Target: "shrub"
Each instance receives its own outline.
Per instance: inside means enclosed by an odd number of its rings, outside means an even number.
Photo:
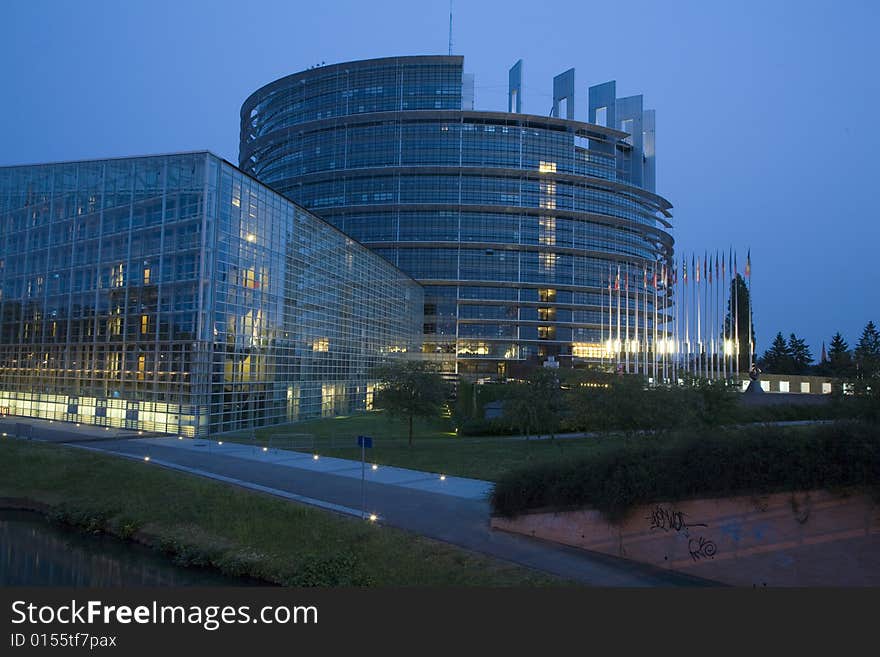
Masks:
[[[494,512],[506,516],[541,508],[562,509],[588,506],[600,510],[611,522],[621,519],[636,505],[662,501],[801,490],[856,487],[871,490],[880,500],[880,431],[875,423],[841,422],[835,424],[793,429],[770,426],[718,430],[710,437],[694,434],[678,436],[676,440],[661,444],[650,438],[628,443],[594,457],[571,462],[547,464],[510,472],[496,483],[490,499]]]

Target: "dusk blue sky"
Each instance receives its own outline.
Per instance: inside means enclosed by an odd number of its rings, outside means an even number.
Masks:
[[[673,203],[677,252],[737,248],[742,259],[751,247],[758,351],[763,352],[777,331],[805,336],[818,361],[821,344],[839,329],[853,346],[868,319],[880,322],[878,181],[880,88],[877,42],[880,4],[872,1],[800,2],[538,2],[455,2],[453,54],[465,55],[465,70],[476,74],[476,109],[506,110],[507,69],[519,58],[524,59],[524,112],[546,115],[550,111],[552,77],[570,67],[576,67],[576,119],[586,120],[587,86],[615,79],[619,96],[644,93],[646,107],[657,109],[657,191]],[[131,155],[207,148],[237,164],[240,104],[258,86],[313,65],[392,55],[447,53],[449,2],[355,1],[96,1],[4,0],[0,6],[4,37],[0,41],[0,165]]]

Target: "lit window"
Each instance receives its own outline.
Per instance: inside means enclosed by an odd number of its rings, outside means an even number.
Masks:
[[[141,334],[147,334],[149,330],[149,316],[145,314],[141,316]]]
[[[551,162],[539,161],[539,172],[543,173],[556,172],[557,170],[557,165],[555,162]]]
[[[556,253],[539,253],[539,264],[542,271],[548,272],[552,272],[555,268],[557,257]]]
[[[601,358],[605,356],[606,350],[606,346],[599,343],[591,343],[580,342],[576,343],[572,343],[572,355],[576,358]]]
[[[312,346],[312,350],[315,352],[329,352],[329,339],[325,337],[321,337],[314,340]]]
[[[147,267],[145,267],[143,271],[143,277],[144,285],[150,285],[151,281],[151,268]]]

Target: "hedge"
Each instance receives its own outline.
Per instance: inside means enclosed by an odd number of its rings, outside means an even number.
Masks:
[[[816,489],[868,489],[880,502],[880,425],[856,422],[841,422],[827,425],[792,428],[764,426],[712,431],[711,435],[678,435],[662,441],[647,436],[621,442],[620,448],[605,451],[595,456],[574,461],[533,466],[510,472],[497,482],[490,497],[495,514],[510,517],[529,510],[544,509],[559,510],[588,507],[599,510],[610,522],[620,521],[635,506],[655,502]]]

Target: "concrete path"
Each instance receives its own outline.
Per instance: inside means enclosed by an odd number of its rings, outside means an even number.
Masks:
[[[367,512],[376,514],[380,522],[498,558],[586,584],[600,586],[654,586],[707,585],[704,580],[526,537],[491,530],[488,523],[490,511],[487,496],[492,486],[491,482],[435,474],[381,465],[375,470],[368,466],[365,487]],[[58,422],[51,428],[46,421],[28,419],[35,440],[46,439],[139,460],[147,467],[167,467],[350,515],[361,516],[361,462],[322,456],[315,461],[312,454],[282,450],[264,450],[246,445],[205,440],[145,437],[103,438],[101,428],[69,432],[67,441],[60,440]],[[0,430],[6,431],[5,421],[0,421]]]

